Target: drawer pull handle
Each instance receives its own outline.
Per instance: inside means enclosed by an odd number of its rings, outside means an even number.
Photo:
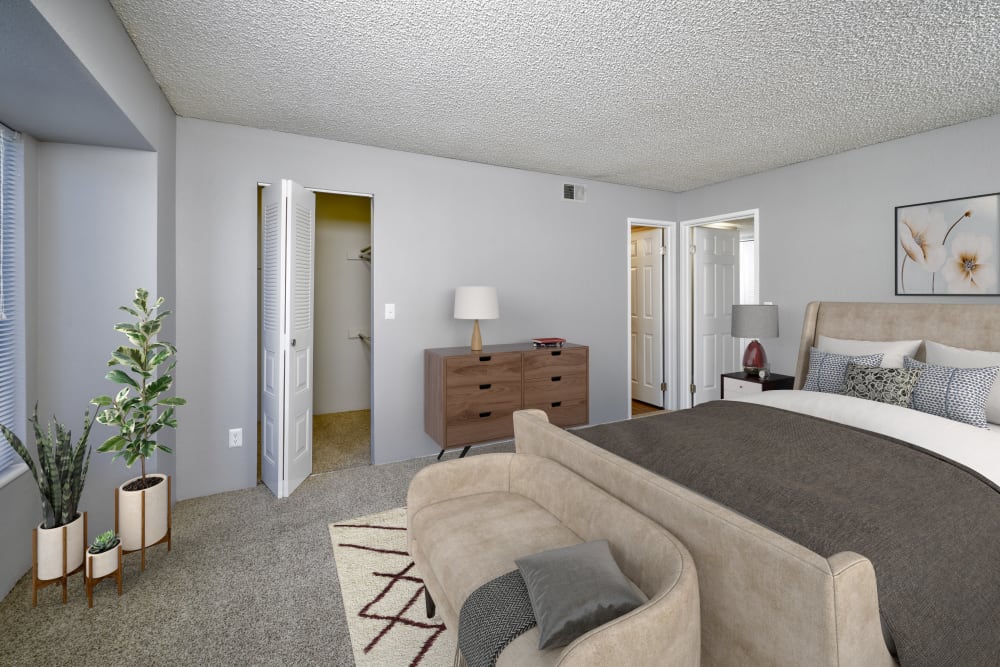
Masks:
[[[556,351],[551,351],[551,355],[554,356],[560,356],[561,354],[561,350],[554,350]]]
[[[491,360],[492,356],[490,355],[486,355],[484,356],[480,356],[479,359],[480,362],[487,362]]]
[[[562,403],[561,401],[551,402],[551,407],[560,407]]]
[[[479,387],[480,390],[485,390],[490,389],[492,385],[490,384],[480,384]]]
[[[561,376],[554,376],[550,378],[552,382],[557,382],[561,381]]]
[[[484,418],[489,417],[492,413],[491,411],[488,411],[484,412],[480,412],[479,415],[480,418]]]

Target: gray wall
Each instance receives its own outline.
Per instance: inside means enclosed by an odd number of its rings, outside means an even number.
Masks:
[[[198,407],[187,411],[178,432],[178,497],[184,498],[249,486],[256,480],[256,448],[228,449],[225,435],[232,426],[253,434],[256,429],[256,183],[291,178],[308,187],[374,194],[374,460],[380,463],[436,453],[438,447],[423,433],[423,348],[468,344],[472,323],[452,319],[453,289],[462,284],[496,284],[500,297],[501,319],[481,323],[486,344],[524,340],[537,335],[557,335],[591,346],[591,420],[597,422],[626,417],[628,401],[627,335],[627,217],[666,219],[672,215],[675,195],[588,181],[586,203],[561,200],[561,177],[181,118],[178,122],[177,240],[178,342],[185,364],[210,371],[192,373],[181,369],[177,391]],[[397,319],[388,322],[382,318],[384,303],[396,303]]]
[[[678,219],[682,221],[751,208],[760,208],[759,243],[760,300],[779,304],[780,339],[763,341],[775,372],[793,373],[805,304],[815,300],[1000,302],[999,297],[894,297],[895,206],[998,192],[1000,188],[1000,116],[994,116],[763,173],[681,194],[678,199]]]
[[[28,404],[37,400],[43,419],[54,413],[78,433],[89,398],[108,391],[105,363],[118,340],[110,325],[122,318],[116,306],[129,300],[135,287],[144,286],[173,300],[176,265],[174,249],[175,116],[106,0],[34,0],[33,4],[94,77],[157,152],[135,151],[29,141],[29,158],[26,167],[26,203],[28,298],[26,325],[28,333]],[[23,527],[37,523],[40,512],[33,480],[24,476],[0,490],[4,518],[0,528],[0,596],[30,567],[30,542]],[[113,526],[113,487],[137,473],[105,454],[94,453],[81,505],[90,513],[90,537]],[[163,457],[151,467],[172,473],[176,464],[171,457]],[[95,427],[91,442],[98,445],[109,433],[104,427]],[[30,513],[15,521],[7,515],[30,507]],[[172,443],[172,433],[163,442]]]

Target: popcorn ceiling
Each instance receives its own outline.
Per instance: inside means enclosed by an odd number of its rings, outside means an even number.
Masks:
[[[685,190],[981,117],[1000,113],[1000,3],[993,0],[850,1],[652,0],[169,0],[110,0],[149,68],[178,115],[445,157],[671,191]]]

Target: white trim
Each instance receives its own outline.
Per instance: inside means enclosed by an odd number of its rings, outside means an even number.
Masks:
[[[692,244],[693,228],[711,224],[749,218],[753,218],[753,225],[755,244],[755,292],[761,299],[760,282],[760,263],[759,259],[760,247],[759,208],[739,211],[683,221],[680,223],[682,239],[679,244],[680,264],[678,326],[680,345],[676,365],[679,369],[683,367],[683,372],[677,371],[683,385],[684,401],[678,401],[678,408],[691,406],[691,395],[687,389],[693,381],[692,368],[691,312],[693,307],[691,295],[692,285],[691,273],[692,267],[690,248]]]
[[[631,415],[631,402],[632,398],[631,375],[632,356],[631,343],[631,287],[630,283],[631,261],[629,250],[631,241],[631,231],[634,226],[658,227],[663,229],[668,250],[664,257],[665,263],[663,272],[664,282],[672,288],[662,290],[664,320],[664,348],[661,354],[665,364],[664,379],[668,386],[667,399],[664,403],[664,409],[678,409],[679,383],[677,347],[677,271],[678,231],[677,222],[629,217],[626,226],[625,252],[626,292],[624,302],[624,342],[627,353],[624,374],[626,419]]]

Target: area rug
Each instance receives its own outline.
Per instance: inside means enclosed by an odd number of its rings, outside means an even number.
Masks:
[[[406,508],[397,508],[386,512],[332,524],[329,528],[356,665],[360,667],[449,667],[454,664],[455,644],[440,618],[427,619],[425,611],[423,584],[406,549]]]

